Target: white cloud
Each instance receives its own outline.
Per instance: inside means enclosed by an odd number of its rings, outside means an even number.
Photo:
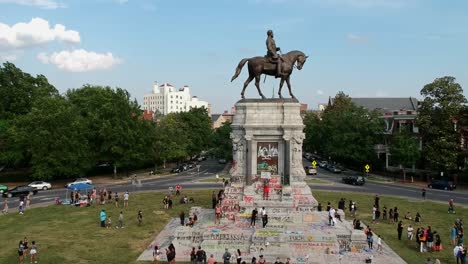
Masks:
[[[22,52],[18,51],[10,51],[4,52],[0,51],[0,62],[4,62],[9,61],[11,62],[17,60],[18,56],[21,55]]]
[[[363,36],[357,35],[352,33],[348,33],[347,38],[347,40],[353,43],[364,43],[368,42],[368,38]]]
[[[53,27],[50,27],[49,22],[41,18],[33,18],[30,22],[26,23],[20,22],[10,27],[9,25],[0,23],[0,48],[13,49],[17,49],[44,44],[57,40],[69,43],[80,43],[80,37],[79,32],[72,30],[67,30],[62,24],[57,24]]]
[[[318,90],[316,91],[317,95],[322,95],[325,93],[321,90]]]
[[[49,55],[42,53],[38,54],[37,58],[43,63],[48,64],[52,64],[56,65],[59,69],[72,72],[84,72],[88,71],[109,69],[115,65],[122,63],[121,59],[114,57],[112,53],[103,53],[89,52],[83,49],[76,49],[78,50],[55,52]]]
[[[0,3],[10,3],[22,5],[27,6],[36,6],[43,9],[51,9],[64,8],[65,6],[64,4],[53,0],[0,0]]]

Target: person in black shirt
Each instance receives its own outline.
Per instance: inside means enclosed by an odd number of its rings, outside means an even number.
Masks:
[[[252,211],[251,220],[250,226],[254,227],[255,226],[258,213],[257,208],[256,208]]]

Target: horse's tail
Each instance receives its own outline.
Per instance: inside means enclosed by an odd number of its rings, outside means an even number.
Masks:
[[[241,71],[245,64],[245,63],[249,60],[245,58],[241,60],[238,65],[236,69],[236,71],[234,75],[231,79],[231,82],[237,78],[241,72]]]

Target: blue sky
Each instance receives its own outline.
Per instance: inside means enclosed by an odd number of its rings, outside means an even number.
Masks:
[[[301,102],[309,104],[309,108],[316,108],[318,103],[326,101],[340,90],[354,97],[390,96],[395,97],[420,97],[419,92],[423,85],[445,75],[454,76],[463,87],[468,85],[468,1],[460,0],[213,0],[159,1],[155,0],[0,0],[0,61],[10,60],[25,71],[35,74],[42,73],[62,92],[88,83],[124,87],[142,104],[142,95],[150,91],[154,81],[170,83],[177,87],[192,86],[192,94],[211,103],[215,113],[230,108],[240,97],[241,87],[247,75],[246,71],[231,84],[230,79],[239,61],[243,58],[265,54],[266,30],[274,29],[277,44],[285,52],[298,49],[310,56],[302,71],[295,71],[292,78],[293,91]],[[262,85],[265,94],[270,98],[273,88],[277,91],[278,81],[269,76]],[[247,97],[259,97],[253,84],[247,90]]]

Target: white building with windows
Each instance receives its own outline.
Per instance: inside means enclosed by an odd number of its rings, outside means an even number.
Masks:
[[[190,91],[190,87],[184,86],[183,88],[177,89],[169,83],[165,83],[159,86],[157,82],[154,83],[152,93],[146,94],[144,95],[143,104],[143,109],[154,112],[155,114],[159,113],[165,115],[176,112],[183,112],[188,111],[193,108],[199,108],[204,107],[208,110],[208,114],[210,114],[211,107],[208,102],[199,100],[196,96],[191,97]]]

